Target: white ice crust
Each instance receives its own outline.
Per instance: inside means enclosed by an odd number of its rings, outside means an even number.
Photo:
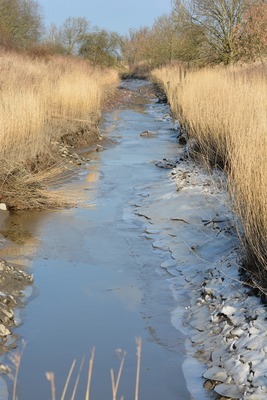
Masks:
[[[194,398],[198,400],[210,398],[210,393],[202,386],[207,379],[212,381],[215,393],[227,398],[249,400],[267,399],[267,331],[266,310],[257,297],[253,296],[241,280],[239,273],[238,252],[240,245],[236,230],[236,222],[231,210],[225,187],[224,176],[218,173],[210,175],[191,161],[186,160],[179,163],[174,169],[167,172],[168,178],[164,183],[153,184],[149,187],[138,188],[136,213],[146,217],[144,228],[145,235],[152,239],[154,249],[160,249],[166,253],[166,259],[160,266],[168,272],[168,281],[177,305],[171,316],[172,324],[189,338],[186,348],[188,356],[184,363],[183,368],[188,388]],[[145,197],[139,195],[142,191],[149,195]]]

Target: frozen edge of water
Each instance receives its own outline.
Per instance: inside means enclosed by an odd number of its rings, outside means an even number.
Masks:
[[[144,227],[148,236],[152,230],[153,246],[171,255],[172,259],[177,261],[177,268],[170,262],[170,266],[162,265],[173,278],[168,279],[177,305],[171,316],[173,325],[191,339],[190,351],[186,345],[188,356],[183,365],[184,373],[188,388],[192,395],[199,400],[210,398],[211,392],[203,389],[204,379],[199,379],[203,374],[214,382],[214,390],[221,396],[250,400],[265,399],[267,394],[267,331],[266,310],[258,298],[251,296],[240,280],[238,271],[237,254],[238,239],[233,228],[234,218],[230,210],[229,203],[221,181],[223,178],[219,174],[211,176],[190,162],[185,162],[177,166],[169,175],[169,179],[164,183],[160,182],[153,187],[143,189],[147,194],[149,190],[149,197],[140,199],[140,188],[138,188],[138,198],[143,207],[138,207],[138,212],[150,218],[149,224]],[[204,222],[202,216],[209,211],[190,210],[190,198],[196,195],[212,208],[215,222]],[[170,230],[170,222],[162,212],[165,207],[173,207],[176,215],[179,210],[186,214],[184,218],[189,224],[172,224]],[[208,244],[199,243],[200,215],[205,229]],[[181,245],[182,238],[189,236],[189,244]],[[196,246],[190,246],[190,242],[197,242]],[[223,225],[215,221],[224,221]]]

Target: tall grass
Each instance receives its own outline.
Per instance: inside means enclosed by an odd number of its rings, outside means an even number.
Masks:
[[[116,70],[102,70],[93,68],[84,61],[70,58],[54,57],[47,61],[35,60],[25,56],[2,53],[0,57],[0,116],[1,120],[0,133],[0,159],[4,158],[19,161],[24,161],[28,158],[32,158],[44,150],[44,146],[49,146],[50,141],[59,138],[66,127],[66,122],[76,122],[90,130],[99,117],[101,103],[104,99],[108,87],[118,82],[118,76]]]
[[[0,182],[5,180],[6,170],[18,169],[18,165],[34,160],[40,154],[49,153],[52,142],[59,141],[64,134],[74,134],[78,132],[86,132],[87,138],[96,135],[96,127],[99,121],[100,107],[106,97],[118,82],[118,73],[114,70],[92,68],[85,60],[63,57],[53,57],[43,60],[31,58],[25,55],[2,52],[0,57]]]
[[[263,65],[246,65],[227,68],[219,68],[190,71],[183,71],[178,67],[169,67],[154,71],[154,77],[163,85],[175,116],[179,118],[183,127],[194,144],[194,149],[201,153],[207,163],[224,167],[227,173],[229,182],[229,189],[233,199],[233,204],[242,224],[244,247],[246,254],[245,261],[246,267],[253,271],[256,284],[267,288],[267,147],[267,67]]]

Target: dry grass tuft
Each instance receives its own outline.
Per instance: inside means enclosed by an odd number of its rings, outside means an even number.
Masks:
[[[1,193],[0,198],[2,203],[8,204],[9,209],[14,210],[40,210],[50,208],[59,208],[70,205],[70,199],[65,198],[60,191],[49,189],[49,184],[54,183],[63,173],[63,167],[59,165],[34,173],[32,173],[25,168],[21,163],[9,165],[5,162],[0,162],[1,177],[0,190]]]
[[[226,168],[229,180],[229,189],[232,195],[234,208],[238,215],[242,224],[244,248],[246,253],[245,265],[254,275],[254,281],[260,286],[267,289],[267,172],[267,66],[261,64],[199,70],[185,72],[176,67],[165,68],[154,71],[154,76],[163,84],[175,116],[178,117],[189,136],[196,144],[195,148],[200,152],[208,163]]]

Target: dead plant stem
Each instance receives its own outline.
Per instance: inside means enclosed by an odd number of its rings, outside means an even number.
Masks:
[[[90,360],[89,362],[88,375],[87,383],[86,392],[85,400],[89,400],[90,392],[91,380],[92,376],[93,366],[95,354],[95,347],[93,347]]]
[[[73,372],[73,370],[76,364],[76,359],[73,360],[75,361],[73,361],[67,377],[61,398],[61,400],[64,400],[65,398],[65,397],[68,387],[71,376]]]
[[[83,357],[81,362],[79,370],[75,383],[72,395],[71,400],[74,400],[75,398],[76,393],[78,385],[80,378],[81,373],[84,363],[84,357]]]
[[[140,373],[141,361],[141,355],[142,343],[142,339],[139,337],[136,338],[137,351],[136,356],[137,354],[137,364],[136,377],[135,394],[135,400],[138,400],[139,392]]]

